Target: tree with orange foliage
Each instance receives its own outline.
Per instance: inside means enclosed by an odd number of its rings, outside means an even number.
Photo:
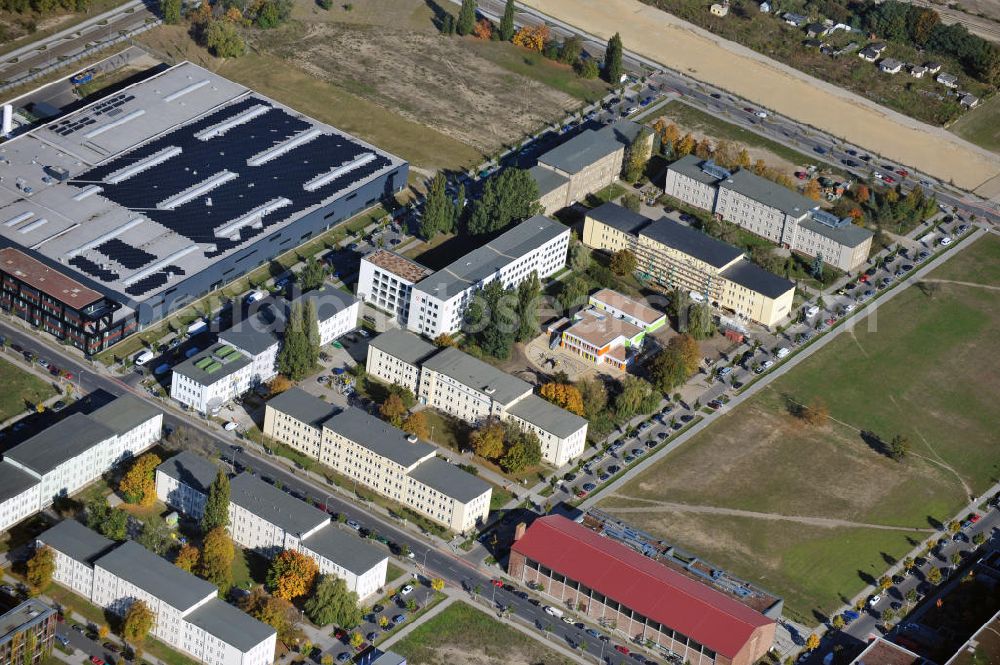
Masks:
[[[196,546],[188,543],[181,548],[175,557],[174,564],[179,568],[188,572],[193,572],[197,566],[200,558],[200,552]]]
[[[428,439],[430,435],[429,428],[426,417],[423,412],[416,412],[408,415],[403,422],[401,429],[422,439]]]
[[[268,387],[272,395],[276,395],[286,391],[294,386],[294,384],[290,379],[283,375],[279,374],[272,379],[268,385]]]
[[[584,410],[582,397],[578,389],[570,384],[551,382],[543,385],[540,389],[540,396],[548,401],[569,411],[578,415],[584,415]]]
[[[848,216],[850,217],[856,222],[863,220],[864,215],[863,211],[859,208],[855,207],[849,211]]]
[[[492,24],[488,19],[484,18],[478,21],[473,31],[473,34],[476,38],[488,41],[491,39],[493,30]]]
[[[242,23],[243,19],[243,16],[240,10],[236,6],[232,6],[225,12],[224,16],[225,20],[235,23]]]
[[[549,38],[549,28],[545,25],[537,26],[524,26],[518,30],[513,39],[514,44],[533,51],[541,52]]]
[[[856,200],[860,203],[866,203],[870,198],[870,190],[868,186],[862,184],[858,186],[855,192],[855,196]]]
[[[817,201],[821,199],[821,189],[818,180],[815,179],[811,180],[805,185],[803,193],[807,197]]]
[[[155,453],[146,453],[135,460],[130,468],[121,479],[119,486],[119,491],[128,503],[149,506],[156,500],[155,477],[155,469],[162,461]]]
[[[208,23],[212,17],[212,9],[208,0],[203,0],[196,11],[189,13],[189,15],[191,22],[196,25],[203,25]]]
[[[312,587],[314,581],[319,572],[316,562],[310,557],[300,552],[291,550],[284,550],[273,560],[267,575],[267,584],[274,596],[286,600],[290,600],[306,594]]]

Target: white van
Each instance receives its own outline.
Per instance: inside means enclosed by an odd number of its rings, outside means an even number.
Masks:
[[[245,301],[248,305],[256,302],[264,298],[266,294],[264,292],[257,290],[251,292],[246,296]]]
[[[145,350],[135,355],[133,361],[135,365],[140,366],[144,365],[155,357],[153,352],[149,350]]]
[[[790,351],[787,347],[780,347],[776,353],[776,357],[780,359],[785,357],[789,355]]]
[[[204,319],[200,318],[188,325],[186,333],[189,335],[193,335],[201,332],[207,329],[208,325]]]
[[[544,611],[551,616],[558,618],[563,618],[564,612],[560,609],[555,607],[549,606],[545,606]]]
[[[819,312],[819,307],[816,305],[807,305],[802,308],[806,317],[810,318],[817,315]]]

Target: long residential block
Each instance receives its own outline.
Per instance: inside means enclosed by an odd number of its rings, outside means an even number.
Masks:
[[[181,569],[132,541],[116,543],[71,520],[65,520],[37,537],[36,546],[47,546],[54,551],[56,567],[53,579],[81,595],[96,605],[122,617],[134,602],[142,600],[154,613],[152,635],[168,645],[189,654],[199,661],[212,665],[268,665],[275,659],[276,633],[273,629],[219,599],[217,587]]]
[[[731,172],[707,160],[688,155],[674,162],[668,167],[665,183],[665,193],[690,205],[712,212],[722,219],[731,222],[775,243],[812,257],[819,256],[827,263],[841,270],[854,271],[868,259],[873,233],[852,223],[851,218],[839,218],[821,209],[817,202],[745,169]]]
[[[453,347],[437,350],[412,333],[392,329],[370,341],[365,367],[369,374],[388,383],[397,383],[413,390],[421,403],[441,410],[471,424],[479,424],[491,417],[514,421],[520,426],[536,433],[540,441],[543,459],[554,466],[560,467],[582,454],[586,444],[587,420],[534,396],[531,385]]]
[[[388,557],[384,552],[332,523],[326,512],[288,495],[251,474],[243,473],[232,479],[230,484],[229,531],[235,543],[271,559],[284,550],[300,551],[315,560],[321,574],[331,574],[345,580],[348,590],[356,592],[361,599],[371,596],[386,583]],[[174,508],[196,518],[203,516],[209,486],[220,470],[215,464],[199,456],[185,451],[163,462],[156,470],[156,485],[158,497]]]
[[[612,253],[627,249],[633,252],[637,259],[636,275],[646,284],[666,290],[678,288],[692,293],[694,297],[730,311],[744,319],[768,326],[776,325],[791,313],[794,284],[755,265],[745,258],[742,250],[666,217],[652,220],[610,202],[588,211],[585,218],[583,241],[587,246]]]
[[[126,393],[89,414],[74,413],[4,453],[0,468],[0,530],[4,530],[16,523],[48,507],[56,497],[71,495],[98,478],[108,470],[149,448],[161,438],[163,412],[132,395]]]
[[[487,483],[438,458],[434,447],[357,408],[337,409],[300,389],[294,388],[269,401],[266,407],[263,434],[268,437],[297,449],[347,477],[357,481],[396,502],[456,532],[466,532],[488,517],[491,489]]]
[[[752,665],[767,653],[774,641],[776,625],[774,620],[708,586],[562,516],[555,515],[538,518],[512,546],[508,567],[508,574],[519,582],[537,584],[544,594],[560,605],[569,604],[596,621],[614,624],[623,635],[654,645],[666,654],[692,665]]]

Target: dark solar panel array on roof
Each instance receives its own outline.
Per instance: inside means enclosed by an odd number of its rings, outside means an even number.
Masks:
[[[270,104],[259,97],[249,96],[153,140],[79,175],[71,184],[81,188],[103,180],[110,175],[170,147],[181,147],[180,154],[116,184],[102,182],[102,196],[132,210],[141,210],[143,215],[196,243],[215,246],[216,252],[206,252],[207,259],[220,255],[255,236],[269,232],[268,228],[322,202],[334,192],[344,190],[391,164],[390,159],[375,152],[375,159],[334,179],[311,192],[302,188],[306,183],[372,151],[347,137],[336,134],[322,134],[259,166],[248,166],[248,160],[314,127],[311,123],[277,107],[216,137],[204,141],[195,137],[197,133],[226,121],[253,107]],[[234,238],[216,237],[216,230],[279,198],[288,198],[293,202],[262,218],[263,228],[241,227]],[[158,209],[156,205],[227,170],[239,176],[172,210]],[[126,289],[128,293],[147,291],[143,280]]]
[[[78,130],[96,123],[95,118],[105,114],[112,117],[121,112],[119,107],[126,103],[135,99],[134,95],[123,93],[101,101],[88,109],[84,114],[72,116],[49,126],[49,129],[62,136],[67,136]]]
[[[139,296],[147,292],[165,285],[168,281],[168,275],[163,271],[158,271],[135,282],[131,285],[125,288],[126,293],[133,296]]]
[[[117,280],[119,277],[118,273],[101,267],[99,264],[81,255],[70,258],[68,263],[83,272],[102,281],[109,282]]]
[[[111,259],[116,261],[126,268],[132,270],[138,269],[154,261],[156,256],[143,250],[129,245],[117,238],[113,238],[96,247],[97,251]]]

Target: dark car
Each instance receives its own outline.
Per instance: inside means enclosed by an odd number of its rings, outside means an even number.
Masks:
[[[689,422],[693,420],[694,416],[690,414],[684,414],[680,416],[680,420],[685,423]]]
[[[814,146],[813,150],[817,153],[822,155],[827,153],[827,149],[822,146],[816,145],[818,146]]]
[[[121,648],[113,643],[109,642],[102,643],[102,647],[113,653],[119,653],[121,650]]]

